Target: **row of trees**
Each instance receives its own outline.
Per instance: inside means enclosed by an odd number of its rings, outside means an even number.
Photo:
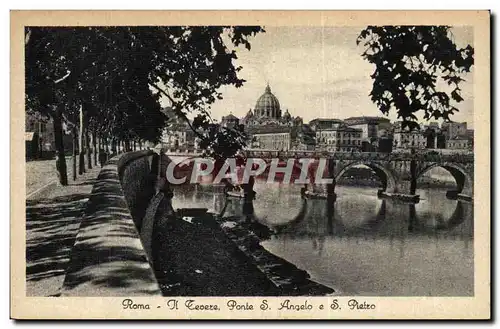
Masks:
[[[130,150],[132,144],[147,141],[157,144],[167,120],[160,103],[160,97],[167,98],[175,115],[187,122],[201,141],[201,145],[212,155],[235,153],[245,142],[241,130],[216,128],[211,124],[210,105],[222,96],[218,89],[224,85],[242,86],[245,81],[237,76],[241,68],[233,64],[237,57],[234,47],[242,45],[250,50],[250,38],[264,29],[257,26],[178,27],[27,27],[25,31],[25,90],[27,111],[34,111],[53,119],[56,150],[56,162],[61,184],[68,185],[63,138],[64,130],[71,130],[75,143],[80,145],[80,173],[84,170],[84,152],[87,151],[90,166],[90,149],[110,148],[116,154],[117,145],[123,144],[126,150]]]

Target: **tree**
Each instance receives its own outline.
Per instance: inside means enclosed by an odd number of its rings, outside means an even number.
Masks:
[[[453,43],[450,26],[369,26],[360,33],[357,39],[357,45],[361,43],[365,48],[362,56],[371,63],[376,65],[375,71],[371,76],[373,80],[373,86],[370,95],[372,100],[379,108],[382,113],[386,114],[392,109],[396,110],[399,118],[403,120],[403,128],[408,127],[412,130],[418,126],[416,113],[422,113],[425,120],[432,118],[448,120],[452,114],[458,111],[452,101],[458,103],[464,100],[461,95],[460,83],[465,80],[461,77],[472,69],[474,50],[469,44],[464,48],[459,48]],[[452,90],[448,93],[441,85],[442,81]]]
[[[219,160],[235,155],[237,151],[246,145],[246,138],[241,127],[229,128],[216,126],[210,115],[211,104],[222,98],[222,94],[217,90],[224,85],[233,85],[238,89],[246,81],[238,77],[238,73],[242,68],[235,65],[233,61],[238,58],[235,50],[230,50],[230,45],[236,46],[244,45],[248,50],[252,49],[248,38],[264,31],[260,26],[198,26],[196,27],[187,27],[169,28],[169,40],[163,53],[158,54],[158,64],[155,71],[150,80],[151,86],[170,101],[170,108],[176,116],[183,119],[195,133],[207,155]],[[225,34],[232,42],[228,45],[224,40]],[[194,118],[192,122],[188,118],[188,113]],[[140,40],[155,40],[147,37]]]
[[[79,112],[81,108],[85,124],[80,126],[80,134],[85,137],[98,132],[106,140],[111,139],[113,146],[123,143],[129,150],[131,142],[145,140],[158,143],[167,117],[161,112],[160,97],[167,97],[176,115],[185,120],[201,139],[206,139],[205,146],[213,145],[208,139],[219,137],[210,129],[210,105],[222,96],[218,89],[225,85],[241,86],[245,82],[236,75],[242,68],[235,66],[236,52],[228,49],[232,46],[243,45],[250,50],[249,37],[264,30],[259,27],[204,26],[185,27],[28,27],[25,34],[26,107],[53,118],[57,152],[57,165],[62,185],[68,184],[62,139],[63,122],[71,122],[73,127],[78,124]],[[192,125],[188,119],[188,115],[195,117]]]
[[[211,124],[205,131],[204,138],[200,140],[200,148],[204,150],[204,155],[213,158],[218,162],[223,162],[228,158],[234,156],[240,150],[247,145],[248,135],[245,133],[243,125],[238,125],[234,127],[225,127],[215,124]]]

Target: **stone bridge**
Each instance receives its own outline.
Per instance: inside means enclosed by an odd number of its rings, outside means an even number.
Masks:
[[[350,168],[361,165],[366,166],[373,170],[382,182],[382,189],[378,192],[381,197],[392,197],[405,200],[418,202],[419,197],[416,193],[417,179],[432,168],[439,167],[446,169],[454,178],[457,186],[456,190],[447,192],[449,197],[472,201],[474,192],[474,157],[473,153],[442,154],[437,152],[411,152],[389,153],[367,152],[334,152],[298,151],[249,150],[245,150],[239,155],[244,158],[263,158],[269,166],[272,158],[282,160],[307,158],[314,159],[309,166],[314,168],[314,163],[318,163],[319,159],[328,159],[328,164],[323,177],[333,179],[333,183],[322,187],[327,190],[327,194],[334,194],[335,184]],[[167,150],[167,155],[194,157],[200,154],[194,151],[187,152]],[[314,180],[315,170],[309,170],[308,176],[315,187]],[[302,165],[297,162],[293,165],[296,167]]]
[[[384,196],[392,196],[397,198],[419,200],[416,194],[416,182],[422,175],[433,168],[438,167],[444,168],[454,177],[457,187],[457,191],[450,191],[448,195],[471,201],[473,197],[474,175],[474,154],[441,154],[436,152],[408,153],[342,152],[286,151],[268,151],[250,150],[245,152],[245,157],[269,159],[274,158],[284,159],[295,158],[312,158],[316,160],[327,158],[329,163],[327,171],[328,178],[333,178],[333,185],[351,168],[361,165],[365,165],[374,171],[380,179],[383,185],[380,194]]]

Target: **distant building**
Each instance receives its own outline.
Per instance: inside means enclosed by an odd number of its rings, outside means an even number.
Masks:
[[[235,116],[231,113],[229,115],[225,116],[222,117],[221,124],[224,127],[228,127],[233,128],[238,125],[239,125],[240,119]]]
[[[435,130],[433,131],[438,132],[440,129],[440,127],[438,122],[430,122],[427,127],[430,129]]]
[[[41,152],[51,152],[55,151],[55,140],[53,124],[52,120],[44,118],[37,114],[33,114],[27,113],[25,119],[25,126],[26,136],[29,140],[30,148],[37,154],[31,154],[31,157],[36,157]]]
[[[362,139],[371,142],[376,140],[379,136],[379,130],[388,130],[392,127],[389,119],[381,117],[362,116],[360,117],[351,117],[344,120],[345,124],[353,128],[362,129]]]
[[[303,124],[299,126],[298,125],[296,130],[297,134],[294,141],[292,148],[298,150],[315,150],[316,146],[316,141],[315,134],[309,124]]]
[[[400,128],[400,125],[398,125],[394,132],[393,139],[393,149],[408,149],[415,148],[422,149],[426,148],[427,144],[427,139],[424,133],[418,129],[412,130]]]
[[[54,127],[52,119],[44,117],[37,113],[32,113],[26,112],[25,121],[25,156],[27,160],[42,158],[51,158],[55,155],[56,149]],[[64,124],[63,126],[63,145],[66,154],[71,154],[73,149],[73,144],[72,137]]]
[[[170,108],[165,108],[163,111],[169,119],[165,128],[162,133],[161,142],[162,147],[170,148],[174,149],[183,148],[196,148],[195,140],[196,136],[192,129],[190,128],[188,123],[183,121],[174,115],[170,110]]]
[[[446,148],[449,149],[453,149],[462,150],[469,149],[469,140],[468,136],[464,135],[460,136],[457,136],[452,139],[447,140],[446,143]]]
[[[187,147],[189,143],[188,140],[188,127],[182,126],[170,126],[170,128],[163,131],[162,137],[161,141],[166,147],[175,149],[183,147]],[[193,142],[194,145],[194,139]]]
[[[472,129],[467,129],[466,136],[467,134],[468,140],[468,146],[470,150],[473,150],[474,146],[474,130]]]
[[[460,122],[449,121],[451,122],[443,122],[441,126],[441,129],[445,136],[446,140],[450,140],[453,139],[458,136],[465,136],[467,133],[467,122],[463,122],[459,123]]]
[[[362,131],[363,130],[345,126],[338,126],[340,127],[318,130],[316,132],[316,146],[322,150],[327,151],[339,151],[343,152],[360,151],[362,146]]]
[[[252,137],[252,148],[264,149],[269,150],[290,150],[292,145],[292,132],[289,127],[277,126],[269,126],[265,127],[255,127],[250,130]]]
[[[311,127],[312,131],[316,132],[321,130],[328,129],[336,129],[342,126],[345,126],[345,124],[342,120],[338,119],[328,118],[318,118],[314,119],[309,122],[309,126]]]

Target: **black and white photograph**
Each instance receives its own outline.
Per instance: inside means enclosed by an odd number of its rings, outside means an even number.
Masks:
[[[217,11],[198,22],[161,19],[167,12],[125,24],[110,16],[93,24],[74,13],[74,24],[50,24],[51,11],[40,22],[18,12],[17,38],[11,39],[19,53],[16,83],[21,89],[11,114],[17,119],[12,157],[24,162],[12,187],[20,205],[11,221],[12,250],[23,262],[11,268],[13,308],[20,318],[45,318],[44,311],[29,312],[29,300],[40,301],[54,318],[85,318],[84,310],[65,311],[62,303],[96,305],[90,318],[114,317],[171,319],[176,318],[293,318],[300,319],[369,318],[489,318],[489,183],[489,79],[489,11],[436,13],[444,22],[430,24],[423,19],[434,12],[420,12],[423,24],[414,18],[404,22],[393,12],[371,20],[369,11],[343,25],[338,11],[335,16],[280,12],[268,13],[250,25],[247,20],[217,18]],[[401,299],[401,312],[389,308]],[[424,301],[434,306],[418,308]],[[102,297],[100,303],[86,297]]]

